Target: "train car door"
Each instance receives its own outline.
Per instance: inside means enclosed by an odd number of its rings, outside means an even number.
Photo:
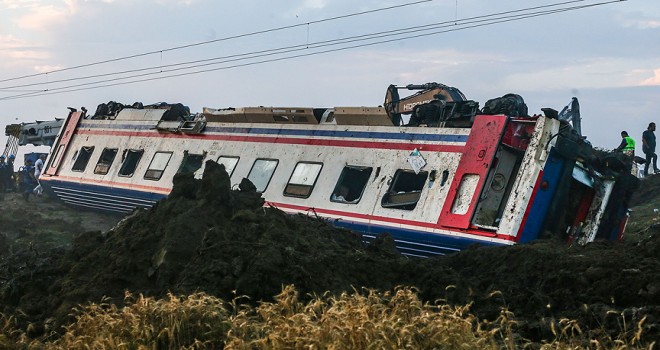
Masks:
[[[85,112],[72,111],[74,112],[70,112],[62,128],[62,130],[57,142],[53,148],[54,152],[51,153],[44,170],[43,175],[53,176],[56,175],[60,167],[61,161],[64,158],[68,148],[69,143],[80,121],[84,116]]]
[[[479,196],[483,189],[494,158],[507,123],[507,117],[503,115],[480,115],[476,117],[451,185],[438,221],[439,226],[466,229],[470,227],[472,218],[475,211]]]

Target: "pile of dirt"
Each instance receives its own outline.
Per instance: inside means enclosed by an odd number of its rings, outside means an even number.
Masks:
[[[582,247],[551,240],[509,247],[475,247],[454,255],[429,259],[412,259],[399,255],[387,234],[366,247],[358,234],[333,227],[323,220],[303,215],[288,215],[275,208],[263,207],[264,201],[246,179],[235,192],[230,189],[230,182],[223,166],[208,161],[202,181],[188,175],[177,175],[171,195],[148,210],[138,210],[107,232],[89,232],[77,235],[70,250],[60,247],[48,252],[25,251],[21,254],[6,254],[0,262],[0,300],[6,313],[23,312],[23,321],[32,323],[33,336],[62,324],[73,306],[90,301],[99,302],[104,296],[120,303],[125,290],[157,297],[169,292],[184,294],[200,291],[227,299],[240,295],[248,296],[250,301],[269,300],[280,291],[283,285],[293,284],[302,295],[358,290],[365,288],[388,290],[398,285],[415,286],[426,301],[440,300],[460,304],[473,302],[473,311],[482,318],[495,320],[504,306],[519,317],[521,336],[536,340],[552,338],[546,319],[575,318],[594,331],[619,334],[622,317],[634,325],[645,317],[644,332],[648,339],[660,338],[660,231],[652,229],[634,243],[599,242]]]

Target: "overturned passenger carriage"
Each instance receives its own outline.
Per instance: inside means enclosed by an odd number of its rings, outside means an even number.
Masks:
[[[181,104],[134,105],[116,109],[99,108],[93,117],[79,111],[70,112],[48,159],[40,181],[48,192],[72,206],[127,214],[137,207],[149,207],[170,193],[174,174],[191,171],[200,177],[207,159],[223,164],[233,184],[247,177],[270,205],[290,213],[311,213],[328,219],[335,225],[362,233],[366,241],[385,233],[392,235],[400,252],[416,257],[452,253],[474,244],[507,245],[532,241],[547,232],[561,233],[569,240],[583,243],[599,239],[615,240],[621,237],[628,217],[627,200],[636,183],[627,171],[608,166],[570,123],[548,108],[543,115],[528,116],[522,97],[509,95],[488,102],[488,111],[479,110],[478,103],[466,99],[457,89],[436,83],[405,86],[416,94],[400,99],[397,86],[391,85],[383,107],[290,108],[258,107],[207,109],[193,115]]]

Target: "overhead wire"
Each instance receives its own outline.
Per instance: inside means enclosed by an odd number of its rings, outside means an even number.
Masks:
[[[520,13],[521,12],[559,6],[580,2],[584,2],[586,0],[572,0],[567,1],[515,10],[506,11],[484,15],[422,25],[354,36],[311,43],[301,44],[277,48],[244,53],[198,60],[188,61],[164,65],[153,66],[121,71],[91,75],[57,80],[51,80],[47,83],[50,84],[117,75],[140,72],[150,70],[174,67],[184,65],[220,60],[244,56],[301,48],[313,48],[330,44],[336,44],[343,41],[350,42],[354,41],[353,39],[363,38],[367,40],[371,37],[380,36],[384,34],[398,35],[413,30],[430,30],[440,27],[462,25],[462,22],[471,23],[471,21],[510,14]],[[44,82],[31,83],[0,87],[0,91],[25,87],[44,85]],[[151,74],[157,74],[161,72],[154,72]],[[330,20],[329,18],[322,21]],[[194,68],[195,66],[187,68]]]
[[[396,41],[433,35],[495,24],[535,17],[578,9],[578,7],[569,9],[557,9],[540,13],[528,14],[523,16],[519,15],[515,18],[511,18],[484,23],[428,33],[412,35],[401,38],[388,39],[375,42],[313,52],[251,62],[210,69],[201,70],[169,75],[110,84],[98,85],[104,83],[135,78],[155,74],[160,74],[163,72],[153,73],[148,73],[81,84],[45,90],[38,93],[29,93],[1,98],[0,100],[39,96],[86,90],[90,89],[136,83],[204,73],[215,71],[248,66],[291,59],[316,55],[381,44]],[[164,72],[171,72],[235,61],[244,60],[245,58],[240,59],[233,59],[214,63],[174,69]],[[273,55],[273,53],[250,57],[253,58]],[[73,88],[86,86],[86,88]],[[298,49],[294,51],[299,51],[302,49]]]
[[[516,18],[504,20],[495,21],[491,19],[485,24],[469,26],[461,28],[446,31],[434,32],[431,33],[381,41],[374,43],[352,46],[333,50],[329,50],[301,55],[290,56],[272,60],[267,60],[249,63],[250,64],[237,65],[215,69],[166,76],[153,79],[137,80],[129,83],[161,79],[190,74],[196,74],[221,69],[234,68],[240,66],[251,65],[261,63],[312,55],[340,50],[350,49],[351,48],[360,47],[398,40],[408,39],[413,37],[417,37],[437,34],[462,29],[473,28],[479,26],[505,22],[554,13],[567,11],[587,7],[595,6],[600,4],[592,4],[583,6],[569,8],[565,8],[529,14]],[[157,74],[156,72],[127,77],[117,78],[109,80],[76,85],[59,88],[60,89],[69,89],[74,87],[98,84],[111,81],[128,79],[146,75]],[[348,42],[357,41],[352,38],[344,38],[325,42],[334,42],[333,45],[341,41]],[[171,71],[176,71],[184,69],[189,69],[202,66],[207,66],[212,64],[206,64],[204,65],[198,65],[181,68],[170,70]],[[383,32],[366,35],[371,37],[366,39],[372,39],[377,37],[373,35],[384,33],[386,32]],[[236,61],[235,60],[227,60],[220,63],[225,63],[231,61]],[[328,46],[326,45],[317,45],[316,47]],[[400,33],[396,33],[396,35],[402,35],[401,31]],[[249,57],[254,58],[263,55]],[[422,30],[429,30],[427,27]],[[265,55],[272,55],[272,52]],[[413,32],[420,31],[418,30],[414,30]],[[21,96],[13,96],[17,98]],[[26,94],[27,95],[31,95],[31,93]],[[381,38],[383,35],[379,35]],[[275,50],[281,50],[281,48]]]
[[[369,10],[363,11],[337,16],[291,25],[284,26],[262,30],[220,38],[189,44],[158,50],[151,51],[130,55],[90,63],[38,73],[0,80],[0,83],[10,81],[17,80],[44,75],[88,67],[142,57],[150,55],[173,51],[230,40],[268,33],[279,31],[331,21],[353,17],[415,5],[435,1],[433,0],[419,0],[416,1]]]
[[[429,30],[449,26],[463,25],[461,22],[470,23],[478,19],[488,20],[488,17],[493,17],[533,10],[559,6],[584,1],[586,0],[573,0],[557,3],[531,7],[522,9],[506,11],[485,15],[470,17],[458,20],[440,22],[398,29],[348,37],[311,43],[302,44],[232,55],[170,64],[106,73],[56,80],[50,80],[48,84],[103,77],[106,76],[119,75],[157,69],[167,68],[185,65],[226,59],[256,54],[260,54],[302,48],[309,49],[333,44],[335,45],[341,42],[353,42],[355,39],[362,38],[366,40],[386,34],[397,35],[416,30]],[[44,82],[31,83],[0,87],[0,91],[25,87],[44,85]],[[194,68],[199,66],[192,66],[186,68]],[[157,74],[162,72],[154,72],[150,74]]]
[[[157,72],[153,72],[56,88],[0,98],[1,100],[39,96],[78,91],[90,89],[136,83],[170,78],[266,63],[345,50],[403,40],[428,36],[524,19],[608,4],[622,0],[611,0],[598,3],[566,7],[527,13],[504,16],[500,13],[463,19],[458,25],[445,22],[374,33],[313,43],[240,54],[223,57],[224,61],[190,66]],[[336,45],[377,39],[378,38],[388,38],[388,39],[367,43],[358,44],[349,46],[268,59],[214,68],[137,80],[112,83],[110,82],[137,78],[149,75],[186,70],[206,66],[289,53],[309,49],[313,49]],[[448,27],[453,28],[425,33],[421,32]],[[510,11],[504,13],[520,13],[526,9]],[[388,37],[417,33],[403,37],[390,38]],[[220,58],[194,61],[193,62],[216,60]],[[575,3],[579,1],[568,1],[561,4]],[[485,18],[491,16],[500,16],[496,18]],[[177,66],[185,63],[170,65]]]

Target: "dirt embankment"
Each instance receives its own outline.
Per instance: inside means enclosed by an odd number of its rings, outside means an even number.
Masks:
[[[125,290],[159,297],[170,291],[180,295],[200,291],[228,299],[244,294],[254,301],[269,300],[280,291],[283,285],[294,284],[301,294],[359,290],[363,287],[386,290],[398,285],[415,286],[426,301],[442,300],[460,304],[474,302],[473,311],[482,318],[495,319],[503,306],[513,311],[519,319],[521,335],[531,339],[552,338],[545,319],[576,318],[590,331],[620,333],[621,313],[629,324],[635,324],[645,316],[644,331],[648,339],[660,338],[660,230],[646,226],[630,242],[616,243],[600,242],[581,247],[550,240],[510,247],[476,247],[454,255],[429,259],[409,259],[398,254],[389,238],[385,237],[366,247],[355,233],[333,227],[320,219],[299,215],[288,215],[274,208],[263,208],[263,201],[248,181],[243,182],[238,191],[232,191],[223,166],[208,162],[203,180],[196,180],[188,176],[177,176],[171,196],[151,209],[138,211],[107,232],[89,231],[76,236],[71,247],[57,246],[49,250],[35,250],[29,247],[4,251],[0,265],[0,301],[6,314],[22,309],[24,323],[32,322],[33,336],[64,323],[72,306],[89,301],[98,302],[106,295],[119,303]],[[660,184],[659,178],[647,180],[647,188]]]

